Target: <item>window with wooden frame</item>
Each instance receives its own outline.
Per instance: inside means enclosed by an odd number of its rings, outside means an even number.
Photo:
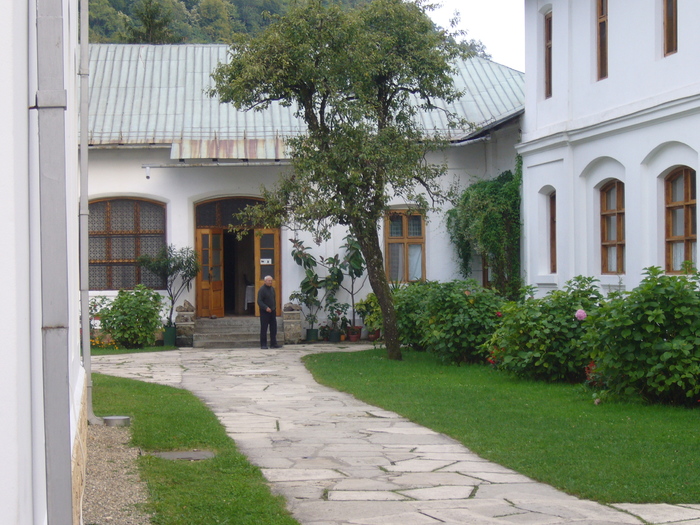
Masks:
[[[544,17],[544,78],[545,98],[550,98],[552,95],[552,12],[548,12]]]
[[[666,56],[677,52],[678,48],[678,29],[677,6],[677,0],[663,0],[664,43],[664,55]]]
[[[91,290],[108,290],[133,289],[138,283],[156,289],[163,289],[165,284],[161,279],[136,264],[136,259],[142,255],[157,255],[160,250],[165,247],[165,205],[155,202],[136,199],[117,198],[90,202],[89,207],[89,286]]]
[[[608,77],[608,0],[597,0],[597,76],[598,80],[604,79]]]
[[[673,171],[665,179],[665,192],[666,214],[665,223],[666,237],[665,264],[667,273],[681,273],[684,261],[689,261],[696,265],[697,261],[697,226],[696,203],[696,172],[686,166]]]
[[[606,274],[623,274],[625,270],[625,208],[624,185],[621,181],[616,180],[608,183],[602,187],[600,191],[601,203],[600,208],[601,212],[601,273]]]
[[[423,280],[425,276],[425,228],[423,214],[405,212],[393,212],[388,215],[385,221],[385,232],[386,266],[387,275],[390,281],[401,282],[411,282]]]
[[[549,246],[550,268],[550,273],[555,274],[557,271],[557,263],[556,220],[556,192],[552,192],[548,197],[549,205]]]

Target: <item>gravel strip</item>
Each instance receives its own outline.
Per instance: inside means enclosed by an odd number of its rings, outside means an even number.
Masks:
[[[149,517],[140,507],[149,500],[146,484],[139,479],[136,460],[140,452],[135,448],[129,446],[130,434],[128,427],[111,427],[89,425],[88,430],[88,451],[86,484],[83,505],[83,524],[88,525],[150,525]]]

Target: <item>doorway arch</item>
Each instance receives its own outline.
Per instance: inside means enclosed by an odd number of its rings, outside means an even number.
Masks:
[[[275,280],[277,289],[280,290],[279,237],[279,230],[260,230],[251,228],[251,232],[239,240],[235,233],[229,232],[229,225],[237,225],[233,216],[247,206],[258,204],[261,200],[245,197],[230,197],[208,200],[195,204],[195,246],[203,267],[196,281],[196,313],[198,317],[250,316],[259,315],[255,302],[255,292],[262,283],[265,275],[271,274]],[[278,312],[280,307],[280,299],[278,294]]]

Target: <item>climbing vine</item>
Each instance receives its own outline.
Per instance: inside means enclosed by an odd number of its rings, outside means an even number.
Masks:
[[[517,156],[515,173],[507,170],[494,179],[480,181],[470,186],[462,193],[456,206],[448,212],[447,225],[451,240],[456,248],[459,258],[460,268],[465,277],[470,276],[472,254],[481,255],[491,270],[493,288],[506,297],[515,298],[519,295],[522,284],[520,272],[520,248],[521,226],[520,213],[522,174],[522,158]]]

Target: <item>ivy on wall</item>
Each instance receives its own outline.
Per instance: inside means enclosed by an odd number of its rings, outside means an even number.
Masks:
[[[447,228],[452,242],[456,248],[459,258],[460,269],[465,277],[470,276],[472,254],[482,256],[490,269],[492,286],[499,293],[509,298],[518,298],[522,284],[520,269],[520,253],[521,221],[520,216],[522,173],[522,158],[517,156],[515,173],[507,170],[494,179],[480,181],[468,187],[461,195],[456,206],[448,212]]]

